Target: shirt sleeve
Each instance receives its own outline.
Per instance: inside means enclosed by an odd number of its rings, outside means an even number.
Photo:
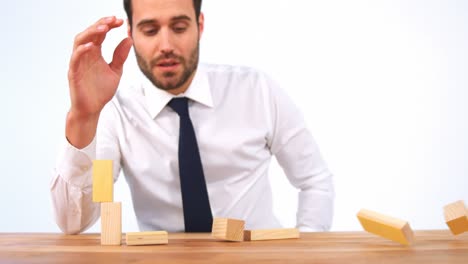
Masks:
[[[299,189],[298,199],[297,226],[302,232],[309,232],[328,231],[331,226],[333,216],[334,196],[334,191],[332,175],[327,166],[312,135],[308,129],[301,113],[284,91],[283,92],[274,81],[265,77],[264,83],[267,90],[269,100],[268,105],[270,116],[271,134],[268,140],[268,144],[272,153],[284,171],[289,181],[294,187]]]
[[[98,220],[100,213],[100,208],[99,204],[92,201],[92,161],[96,159],[98,153],[99,159],[113,159],[113,174],[114,182],[116,181],[120,171],[120,153],[115,136],[110,125],[112,116],[107,114],[103,111],[100,118],[97,131],[96,136],[90,144],[82,149],[78,149],[71,145],[66,138],[64,138],[61,150],[58,154],[52,180],[50,186],[52,202],[55,220],[60,229],[66,234],[77,234],[83,232],[90,227]]]

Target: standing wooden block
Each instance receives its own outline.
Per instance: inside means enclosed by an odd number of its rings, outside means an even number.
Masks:
[[[267,240],[286,239],[299,238],[300,236],[299,230],[295,228],[283,228],[279,229],[274,229],[252,230],[248,230],[244,231],[244,240],[247,241],[263,240]]]
[[[215,238],[230,241],[243,241],[245,221],[241,220],[224,218],[213,218],[212,236]]]
[[[121,221],[122,223],[121,210],[121,202],[113,202],[111,203],[101,203],[101,245],[121,245],[122,235],[122,228]]]
[[[126,243],[128,246],[141,245],[149,245],[164,244],[168,244],[168,233],[165,231],[151,231],[149,232],[136,232],[126,233]]]
[[[93,163],[92,175],[93,179],[93,202],[113,202],[113,167],[112,160],[94,160]]]
[[[361,224],[366,231],[380,236],[399,243],[406,245],[410,245],[413,241],[413,232],[408,222],[395,218],[381,214],[369,210],[361,209],[357,215],[358,218]]]
[[[444,212],[445,220],[450,229],[453,235],[457,235],[468,231],[468,212],[463,201],[458,201],[444,206]]]

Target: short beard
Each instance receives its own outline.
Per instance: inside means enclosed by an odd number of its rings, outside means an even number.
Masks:
[[[197,42],[197,46],[193,49],[187,62],[184,57],[176,55],[173,53],[168,53],[151,60],[149,63],[143,59],[136,49],[134,49],[138,65],[143,74],[151,81],[153,85],[162,90],[167,91],[177,89],[184,85],[196,70],[198,66],[199,58],[199,42]],[[157,78],[153,74],[152,70],[158,63],[161,59],[175,59],[182,65],[183,69],[181,77],[174,83],[168,83],[165,86],[162,81]],[[162,76],[167,77],[172,77],[176,74],[172,72],[167,72]]]

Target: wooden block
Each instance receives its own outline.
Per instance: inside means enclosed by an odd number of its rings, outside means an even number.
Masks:
[[[357,216],[361,224],[366,231],[405,245],[410,245],[413,241],[414,234],[408,222],[368,210],[363,209],[358,212]]]
[[[122,229],[121,224],[122,220],[121,213],[121,202],[113,202],[111,203],[101,203],[101,245],[121,245],[122,235]]]
[[[458,201],[444,206],[444,212],[445,220],[450,229],[453,235],[457,235],[468,231],[468,211],[463,201]]]
[[[212,232],[212,236],[215,238],[230,241],[243,241],[245,221],[241,220],[224,218],[214,218],[213,221]]]
[[[244,240],[247,241],[263,240],[267,240],[286,239],[299,238],[300,236],[299,230],[295,228],[283,228],[279,229],[272,229],[252,230],[248,230],[244,231]]]
[[[93,163],[92,175],[93,179],[93,202],[113,202],[113,175],[112,160],[94,160]]]
[[[168,233],[165,231],[152,231],[148,232],[136,232],[126,233],[126,243],[128,246],[143,245],[169,244],[168,243]]]

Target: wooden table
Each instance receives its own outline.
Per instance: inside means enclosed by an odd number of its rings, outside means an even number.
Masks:
[[[163,263],[296,263],[445,263],[468,263],[468,233],[457,236],[450,235],[449,231],[415,231],[416,242],[410,247],[400,245],[373,235],[362,232],[302,233],[300,239],[268,241],[234,242],[225,242],[212,239],[210,234],[169,234],[169,245],[139,246],[101,246],[99,234],[88,234],[73,236],[67,236],[59,234],[21,234],[17,233],[5,234],[0,234],[0,263]]]

